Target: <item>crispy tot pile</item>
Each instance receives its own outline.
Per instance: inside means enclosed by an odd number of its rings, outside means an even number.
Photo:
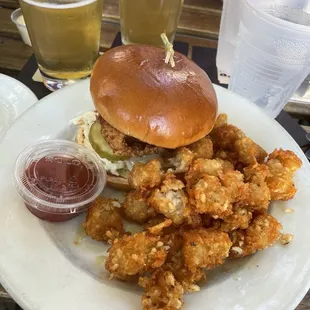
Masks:
[[[99,241],[113,241],[106,263],[106,268],[112,277],[127,281],[137,281],[144,290],[142,298],[142,308],[146,310],[177,310],[183,308],[183,293],[199,291],[201,284],[206,282],[208,270],[223,264],[226,259],[234,259],[254,254],[271,246],[278,240],[287,245],[294,237],[290,234],[281,233],[282,225],[268,212],[271,200],[285,200],[292,199],[296,192],[293,178],[296,171],[301,165],[301,161],[293,152],[280,149],[276,149],[267,157],[265,150],[248,137],[238,128],[227,123],[227,115],[220,114],[210,135],[188,146],[173,151],[165,150],[165,158],[161,161],[154,159],[146,163],[136,163],[129,175],[129,183],[134,190],[127,194],[120,210],[116,208],[112,199],[99,198],[88,212],[84,226],[88,235]],[[132,234],[124,232],[121,215],[127,219],[143,226],[144,232]]]

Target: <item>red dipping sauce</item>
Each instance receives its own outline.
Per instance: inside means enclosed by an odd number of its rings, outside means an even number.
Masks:
[[[44,140],[29,147],[22,152],[17,160],[15,170],[15,186],[18,193],[24,201],[27,208],[36,216],[44,220],[56,222],[68,220],[87,210],[91,203],[102,191],[106,183],[106,174],[104,169],[97,154],[86,148],[73,142],[60,140]]]

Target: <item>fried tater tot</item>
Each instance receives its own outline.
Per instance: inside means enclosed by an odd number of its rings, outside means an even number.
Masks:
[[[234,146],[234,150],[236,153],[238,157],[238,162],[242,163],[244,165],[249,165],[257,163],[255,162],[262,163],[263,163],[266,156],[267,156],[267,152],[261,147],[257,144],[251,139],[247,137],[245,137],[235,141]]]
[[[172,272],[177,280],[179,281],[186,292],[195,292],[201,290],[197,284],[197,283],[205,280],[206,276],[204,271],[201,267],[194,270],[196,271],[191,271],[185,267],[184,263],[184,259],[181,251],[183,242],[183,238],[180,232],[175,232],[163,236],[162,240],[169,248],[168,256],[165,263],[162,267],[164,270],[168,270]]]
[[[186,292],[196,292],[200,290],[199,283],[206,280],[206,275],[203,268],[197,268],[192,271],[185,267],[184,263],[184,259],[181,250],[172,256],[171,259],[162,266],[163,269],[171,271],[175,277],[180,283]]]
[[[252,218],[252,213],[245,208],[237,207],[239,206],[234,206],[233,208],[233,212],[232,214],[225,217],[224,217],[219,226],[222,231],[226,232],[230,232],[237,229],[244,229],[248,228],[249,225]]]
[[[156,159],[153,159],[146,163],[135,163],[135,164],[129,174],[128,179],[129,185],[133,188],[137,189],[138,188],[145,189],[152,188],[159,185],[161,181],[162,177],[161,165],[160,161]]]
[[[203,138],[194,143],[189,145],[188,148],[194,155],[194,159],[201,158],[207,159],[211,159],[213,156],[213,144],[211,138],[210,138],[207,136]]]
[[[190,189],[203,175],[207,174],[211,176],[219,176],[220,173],[224,173],[229,170],[233,170],[234,168],[232,164],[230,162],[219,159],[202,159],[202,158],[194,161],[189,170],[185,175],[185,179],[187,183],[187,189]]]
[[[148,201],[151,206],[158,212],[165,215],[165,216],[173,221],[173,223],[178,225],[182,223],[186,217],[190,216],[191,210],[188,204],[188,198],[184,190],[183,190],[185,186],[183,182],[179,180],[172,174],[167,174],[163,181],[160,189],[155,189],[152,194]]]
[[[245,180],[248,182],[249,190],[247,197],[243,201],[243,205],[246,205],[250,211],[257,211],[262,212],[268,210],[270,204],[271,196],[269,188],[266,181],[269,176],[271,175],[268,166],[264,164],[260,164],[256,163],[247,167],[243,170],[245,176]]]
[[[224,124],[213,129],[210,134],[213,142],[214,148],[216,152],[220,151],[223,153],[218,153],[215,157],[226,158],[222,155],[232,154],[236,155],[237,161],[241,163],[246,166],[247,165],[253,164],[256,162],[262,163],[267,155],[266,151],[243,133],[240,129],[235,126],[228,124]],[[233,158],[231,155],[230,157],[232,160]]]
[[[269,160],[274,159],[278,160],[286,170],[288,170],[292,176],[294,175],[295,171],[299,169],[302,165],[302,161],[297,157],[295,153],[289,150],[277,149],[276,148],[269,156]]]
[[[171,169],[170,167],[169,171],[175,173],[183,173],[187,171],[188,171],[189,167],[192,162],[194,158],[194,153],[192,153],[187,147],[183,147],[181,148],[176,150],[173,157],[168,159],[169,163],[175,168]]]
[[[202,226],[202,220],[201,215],[197,213],[193,210],[192,210],[189,216],[185,218],[185,221],[183,223],[184,226],[192,228],[197,228]]]
[[[98,241],[109,241],[119,237],[124,233],[123,223],[120,214],[120,209],[115,205],[120,205],[117,201],[109,198],[99,197],[92,203],[91,208],[87,212],[86,218],[83,224],[86,234],[92,238]]]
[[[150,235],[145,232],[141,232],[131,235],[124,235],[122,238],[114,240],[113,244],[109,250],[109,255],[105,267],[110,273],[112,277],[116,277],[120,279],[125,280],[135,275],[142,274],[155,268],[158,268],[164,264],[167,254],[167,250],[159,236]]]
[[[270,205],[271,195],[270,190],[266,182],[262,183],[263,184],[248,183],[248,194],[240,203],[241,206],[246,206],[249,211],[253,212],[260,212],[267,211]]]
[[[222,185],[217,177],[205,174],[189,191],[190,201],[191,206],[192,204],[192,209],[198,213],[207,213],[215,218],[222,218],[232,213],[231,197],[228,189]]]
[[[284,168],[281,162],[277,159],[270,159],[267,161],[267,165],[272,176],[267,177],[267,184],[270,191],[272,201],[273,200],[287,200],[291,199],[295,196],[296,190],[294,183],[293,178],[291,174],[288,170]]]
[[[282,225],[271,215],[266,212],[261,214],[255,215],[249,227],[245,230],[236,230],[231,233],[231,239],[233,243],[230,252],[230,256],[235,258],[250,255],[254,253],[259,250],[262,250],[271,246],[278,240],[281,236],[280,230],[282,229]]]
[[[151,218],[156,216],[156,211],[147,203],[147,199],[148,199],[150,195],[150,191],[137,190],[132,192],[128,192],[123,203],[122,204],[122,209],[124,214],[128,220],[139,223],[143,224],[144,223]]]
[[[233,166],[236,166],[238,163],[238,156],[235,152],[231,151],[225,151],[221,149],[218,149],[214,154],[214,159],[222,159],[222,160],[230,162]]]
[[[216,120],[215,123],[214,128],[221,126],[225,124],[227,124],[227,118],[228,120],[227,114],[221,113],[223,114],[220,114],[218,115]]]
[[[250,165],[244,168],[243,171],[244,177],[246,182],[250,182],[256,184],[261,184],[265,182],[266,182],[267,177],[271,175],[268,166],[265,164],[261,164],[255,163],[254,165]]]
[[[142,296],[142,306],[143,310],[176,310],[181,309],[184,303],[182,297],[183,299],[184,290],[182,286],[175,278],[171,271],[165,271],[161,269],[158,269],[152,273],[150,277],[139,277],[139,285],[144,288],[144,292]]]
[[[181,251],[183,240],[183,238],[179,230],[177,231],[163,235],[161,240],[165,245],[169,247],[169,249],[166,262],[171,260],[171,258],[177,255],[177,253]]]
[[[228,257],[230,246],[231,248],[232,243],[227,233],[217,230],[208,230],[204,228],[199,228],[197,229],[191,230],[184,232],[183,236],[184,240],[182,251],[184,257],[184,261],[185,265],[189,270],[194,271],[198,268],[206,268],[211,269],[218,265],[223,264],[226,257]]]
[[[244,177],[242,173],[236,170],[228,170],[227,172],[219,174],[219,178],[221,182],[222,185],[226,187],[232,200],[232,202],[236,202],[244,200],[246,196],[247,198],[248,192],[248,187],[244,182]]]
[[[223,124],[223,125],[215,127],[210,133],[209,135],[211,136],[213,143],[214,149],[217,150],[221,149],[226,150],[234,151],[234,145],[237,140],[247,137],[245,135],[240,129],[233,125],[229,124]]]

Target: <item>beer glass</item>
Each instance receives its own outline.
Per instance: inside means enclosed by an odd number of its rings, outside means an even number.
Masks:
[[[120,14],[120,19],[122,39],[123,44],[148,44],[158,46],[164,46],[160,36],[161,33],[165,33],[170,42],[173,42],[175,34],[178,24],[182,8],[183,0],[119,0]]]
[[[102,7],[102,0],[19,0],[29,34],[36,59],[46,87],[53,91],[61,88],[78,80],[89,76],[94,63],[98,57],[100,38]]]

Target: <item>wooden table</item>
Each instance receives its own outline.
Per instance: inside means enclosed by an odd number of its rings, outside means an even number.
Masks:
[[[188,56],[191,57],[191,46],[202,46],[206,47],[217,48],[217,42],[222,4],[220,0],[185,0],[181,18],[177,33],[176,40],[188,43],[190,46]],[[32,48],[23,43],[15,26],[11,21],[10,16],[14,9],[19,7],[17,0],[0,0],[0,73],[4,73],[16,77],[24,66],[32,54]],[[118,0],[103,0],[104,6],[100,47],[103,52],[110,47],[113,40],[119,29]],[[7,308],[3,309],[17,310],[19,308],[12,301],[7,293],[0,287],[0,310],[3,303]],[[296,309],[299,310],[310,310],[310,292]]]

